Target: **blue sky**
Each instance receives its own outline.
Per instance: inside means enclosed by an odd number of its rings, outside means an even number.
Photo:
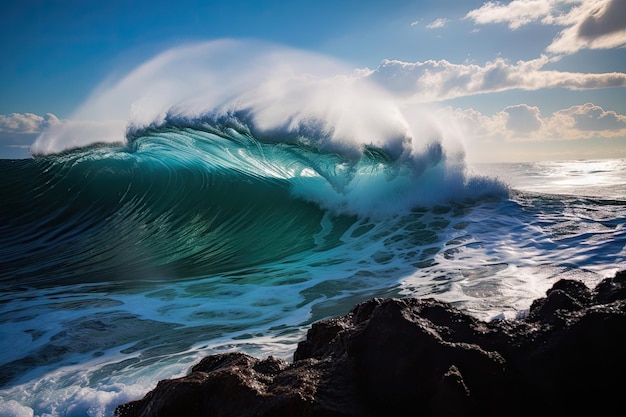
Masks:
[[[405,105],[425,106],[462,130],[468,161],[502,161],[626,157],[626,11],[624,0],[521,0],[494,2],[464,0],[308,1],[156,1],[25,0],[4,6],[0,21],[0,158],[28,157],[29,147],[37,136],[59,120],[70,119],[103,80],[121,77],[166,49],[189,43],[226,38],[261,40],[342,60],[362,75],[402,98]]]

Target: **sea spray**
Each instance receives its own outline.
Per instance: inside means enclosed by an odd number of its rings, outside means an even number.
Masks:
[[[411,107],[333,59],[257,42],[222,40],[172,48],[121,77],[105,81],[69,119],[46,130],[31,148],[35,158],[0,163],[0,217],[0,411],[9,415],[112,417],[114,406],[145,394],[161,379],[182,375],[205,354],[236,350],[259,356],[275,355],[288,359],[311,322],[347,312],[354,304],[374,297],[438,297],[484,319],[515,316],[561,277],[571,277],[590,283],[613,274],[624,261],[626,208],[623,199],[624,160],[594,171],[610,172],[603,194],[594,198],[576,188],[563,195],[548,186],[535,191],[524,175],[566,172],[567,164],[501,169],[510,184],[525,184],[521,192],[492,177],[489,169],[481,175],[467,173],[461,133],[426,108]]]
[[[108,80],[98,87],[67,121],[61,122],[42,134],[33,145],[31,152],[36,155],[54,153],[95,143],[118,143],[127,141],[127,131],[160,125],[171,119],[198,120],[210,115],[223,117],[228,114],[247,115],[246,124],[257,138],[281,141],[306,138],[319,148],[344,154],[359,153],[365,145],[381,148],[394,157],[419,157],[425,147],[436,141],[448,148],[452,131],[444,131],[443,124],[436,121],[432,111],[405,106],[401,100],[356,73],[346,64],[327,57],[265,43],[220,40],[181,46],[165,51],[135,69],[120,79]]]

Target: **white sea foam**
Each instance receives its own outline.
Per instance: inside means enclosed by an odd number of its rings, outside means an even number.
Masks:
[[[626,260],[623,194],[610,194],[626,175],[623,161],[600,167],[535,165],[517,171],[508,165],[499,171],[516,190],[508,197],[462,203],[463,197],[475,197],[499,182],[466,176],[461,134],[438,120],[426,109],[406,108],[393,97],[353,77],[350,68],[329,58],[265,44],[226,40],[188,45],[166,51],[121,78],[103,83],[68,121],[43,133],[33,147],[33,153],[53,153],[98,142],[126,141],[126,128],[160,123],[169,118],[200,118],[216,109],[224,114],[239,108],[250,110],[255,134],[281,133],[290,140],[305,128],[319,129],[309,139],[325,151],[340,153],[343,161],[353,162],[364,153],[364,143],[384,149],[409,175],[393,175],[393,171],[367,165],[367,171],[333,183],[330,171],[302,169],[297,177],[281,166],[265,167],[261,174],[292,182],[294,195],[330,209],[321,221],[320,231],[314,238],[315,248],[249,267],[206,276],[174,276],[178,263],[159,263],[163,254],[155,249],[149,276],[127,284],[109,281],[111,274],[92,284],[64,284],[61,277],[50,289],[20,287],[9,294],[0,294],[1,342],[0,362],[6,371],[0,397],[0,414],[10,416],[111,416],[116,405],[143,396],[160,379],[183,375],[202,355],[235,349],[262,356],[272,354],[288,359],[311,321],[347,312],[354,304],[373,297],[400,296],[434,297],[451,302],[482,319],[523,315],[532,300],[541,296],[554,281],[563,277],[578,278],[590,285],[615,272]],[[162,237],[160,230],[177,224],[159,221],[172,214],[168,211],[148,222],[140,215],[131,228],[146,231],[132,248],[138,251],[145,239]],[[124,210],[106,218],[107,228],[131,218],[128,211],[149,212],[150,207],[127,205]],[[143,260],[118,251],[113,244],[101,260]],[[255,171],[254,160],[235,152],[231,164]],[[590,177],[605,179],[602,195],[593,196],[593,184],[580,185]],[[194,242],[195,234],[173,235],[183,242]],[[538,176],[544,179],[545,188],[536,189]],[[573,196],[553,196],[555,188]],[[358,212],[361,216],[336,216]],[[459,197],[449,204],[447,196]]]
[[[1,390],[0,410],[10,416],[112,416],[116,405],[142,397],[158,380],[182,375],[205,354],[236,350],[264,357],[271,354],[289,359],[310,321],[344,313],[356,303],[377,296],[402,296],[433,297],[450,302],[482,319],[511,318],[526,312],[533,300],[537,298],[559,278],[578,278],[590,286],[614,273],[626,259],[624,227],[607,223],[606,214],[595,210],[603,205],[562,197],[555,206],[538,196],[521,194],[508,201],[495,201],[473,206],[445,206],[417,211],[411,215],[357,221],[342,231],[342,245],[291,257],[250,270],[234,271],[225,276],[214,276],[173,283],[163,282],[136,286],[126,291],[97,291],[106,283],[42,290],[41,294],[29,293],[23,298],[4,299],[2,317],[14,316],[12,332],[41,335],[32,345],[19,345],[34,357],[52,344],[62,349],[74,347],[86,339],[98,341],[92,348],[54,359],[19,376],[17,383]],[[320,233],[318,246],[322,246],[334,229],[330,227]],[[591,210],[584,223],[573,223],[585,207]],[[614,206],[612,219],[626,218],[623,205],[616,211]]]

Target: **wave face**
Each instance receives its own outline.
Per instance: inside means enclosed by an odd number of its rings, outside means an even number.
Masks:
[[[219,119],[179,120],[132,132],[127,146],[100,145],[26,161],[2,161],[3,178],[13,178],[2,182],[2,194],[16,196],[2,206],[2,257],[9,263],[0,276],[4,285],[39,285],[99,281],[136,281],[142,278],[171,280],[236,270],[279,259],[301,252],[341,244],[324,223],[346,229],[360,218],[396,215],[427,203],[506,195],[506,188],[496,181],[482,180],[467,181],[462,172],[448,169],[443,151],[434,145],[422,155],[420,161],[394,158],[383,149],[365,145],[357,154],[322,151],[314,145],[319,137],[259,140],[241,118],[225,116]]]

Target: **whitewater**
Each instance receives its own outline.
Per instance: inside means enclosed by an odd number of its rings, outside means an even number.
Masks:
[[[272,355],[288,359],[312,322],[348,312],[354,304],[375,297],[435,297],[485,320],[519,317],[559,278],[578,279],[591,286],[623,268],[626,255],[626,160],[572,161],[468,165],[465,160],[462,133],[426,107],[409,106],[340,62],[309,53],[256,42],[223,40],[186,45],[166,51],[120,77],[105,80],[69,119],[51,127],[32,146],[33,158],[0,162],[0,416],[112,416],[116,405],[142,397],[162,379],[184,375],[203,355],[236,350],[260,357]]]

